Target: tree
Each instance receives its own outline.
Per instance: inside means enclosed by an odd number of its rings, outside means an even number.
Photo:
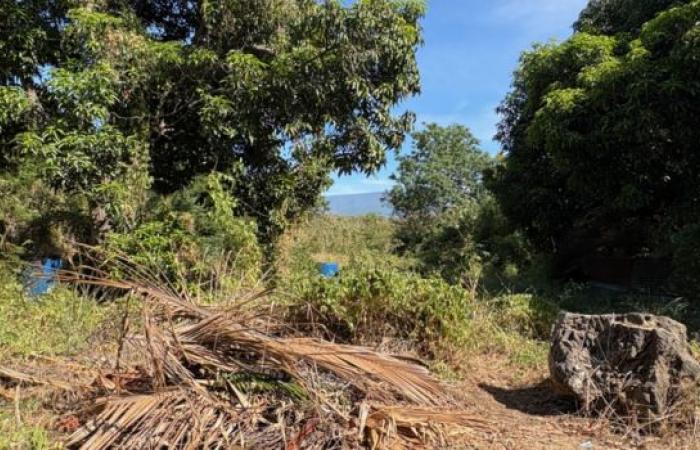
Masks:
[[[578,20],[573,26],[576,31],[596,34],[615,35],[621,33],[639,33],[643,25],[661,12],[688,2],[684,0],[591,0],[581,13]]]
[[[459,125],[444,127],[434,124],[427,124],[424,130],[413,133],[413,147],[411,153],[398,157],[398,170],[391,178],[397,183],[388,194],[388,201],[392,204],[395,214],[401,219],[422,222],[430,221],[451,209],[459,207],[468,202],[477,202],[483,195],[482,173],[491,163],[491,159],[479,146],[479,142],[466,127]]]
[[[667,2],[610,0],[591,2],[582,15],[577,28],[583,30],[564,42],[539,45],[522,55],[512,89],[499,110],[502,117],[498,137],[504,148],[504,163],[489,176],[490,183],[510,219],[523,228],[540,250],[570,256],[602,252],[633,256],[650,252],[663,254],[675,232],[696,221],[700,197],[700,153],[697,146],[700,141],[700,38],[700,1]]]
[[[361,0],[346,6],[336,0],[226,0],[221,2],[168,0],[146,2],[141,0],[82,2],[55,0],[1,1],[0,105],[7,111],[0,114],[1,169],[7,174],[31,166],[49,185],[69,193],[101,191],[97,187],[123,179],[144,166],[157,194],[169,194],[187,185],[196,175],[217,172],[237,174],[238,213],[256,217],[262,234],[273,240],[290,220],[315,204],[332,171],[372,173],[384,163],[386,151],[399,148],[414,119],[409,112],[398,117],[390,112],[395,104],[420,90],[415,51],[421,40],[419,22],[424,10],[420,0]]]
[[[466,127],[459,125],[444,127],[429,123],[424,130],[413,134],[413,150],[408,154],[400,157],[397,172],[391,177],[397,183],[387,196],[398,218],[397,237],[402,244],[402,250],[415,256],[423,272],[437,272],[451,282],[465,281],[464,278],[479,278],[485,270],[489,275],[498,275],[510,264],[520,263],[528,253],[520,236],[513,233],[499,206],[483,185],[483,172],[493,166],[493,159],[479,147],[479,142]]]

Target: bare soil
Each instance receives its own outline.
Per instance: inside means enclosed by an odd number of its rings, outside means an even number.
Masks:
[[[475,430],[465,437],[465,445],[451,448],[480,449],[662,449],[700,450],[700,424],[693,430],[671,433],[663,437],[636,436],[629,430],[616,430],[610,420],[601,418],[584,418],[577,413],[576,405],[566,398],[559,396],[551,389],[545,370],[541,368],[523,372],[514,370],[501,356],[484,356],[471,363],[465,380],[456,386],[467,404],[467,412],[486,419],[491,429]]]

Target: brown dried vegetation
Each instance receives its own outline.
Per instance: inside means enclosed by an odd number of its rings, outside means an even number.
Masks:
[[[255,448],[292,450],[302,448],[433,448],[446,445],[463,429],[489,427],[483,420],[458,411],[459,407],[449,390],[415,360],[380,353],[364,347],[342,345],[318,339],[297,336],[293,330],[277,321],[264,291],[247,293],[224,304],[209,305],[143,275],[136,281],[114,280],[92,269],[93,276],[64,274],[65,281],[128,293],[140,301],[140,319],[129,327],[126,319],[112,360],[77,365],[62,362],[59,370],[49,371],[39,361],[20,367],[1,369],[0,378],[5,386],[39,385],[45,399],[47,391],[57,418],[54,428],[72,432],[65,442],[68,448],[95,449],[179,448],[184,449]]]

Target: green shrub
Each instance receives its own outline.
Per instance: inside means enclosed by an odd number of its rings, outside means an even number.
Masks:
[[[453,286],[438,278],[423,278],[416,274],[375,267],[370,264],[358,264],[343,270],[340,276],[328,279],[320,276],[308,277],[302,276],[291,281],[289,288],[295,299],[292,309],[297,316],[297,320],[306,321],[298,316],[312,310],[314,322],[322,324],[334,337],[353,342],[377,342],[384,337],[407,339],[428,346],[443,342],[453,344],[461,343],[468,328],[474,303],[467,291],[458,286]]]
[[[94,300],[79,296],[76,292],[60,285],[48,295],[31,299],[25,296],[21,285],[14,274],[4,266],[0,265],[0,340],[0,362],[10,356],[73,354],[84,349],[88,338],[105,318],[108,308],[99,306]]]
[[[0,173],[0,180],[0,240],[0,255],[4,260],[26,255],[28,249],[49,246],[55,235],[49,232],[50,227],[47,223],[49,217],[55,217],[57,222],[66,222],[67,216],[64,206],[65,197],[52,190],[44,183],[30,170],[23,170],[16,174]]]
[[[262,259],[262,253],[257,241],[254,221],[235,216],[235,200],[230,196],[227,185],[233,181],[220,173],[198,178],[187,188],[164,199],[154,206],[154,213],[152,218],[129,232],[109,234],[103,247],[107,255],[126,255],[131,263],[173,282],[182,282],[198,285],[205,283],[214,288],[233,288],[243,283],[252,283],[258,280]]]
[[[558,315],[559,309],[555,304],[531,294],[512,294],[498,297],[490,302],[496,323],[505,330],[515,332],[531,338],[548,339],[551,333],[551,328]]]
[[[330,279],[319,276],[300,276],[287,280],[284,291],[291,294],[292,301],[290,307],[291,321],[300,324],[311,324],[317,330],[322,330],[326,337],[362,344],[377,344],[387,338],[405,341],[425,356],[436,358],[438,364],[448,363],[457,368],[469,366],[470,357],[476,354],[496,353],[504,355],[515,365],[540,366],[546,361],[547,344],[540,339],[549,339],[550,328],[559,310],[555,305],[532,295],[506,295],[493,300],[475,300],[471,292],[458,285],[452,285],[439,277],[425,278],[419,274],[388,268],[380,268],[368,263],[355,263],[342,270],[340,276]]]
[[[407,219],[397,227],[397,238],[404,243],[404,249],[406,253],[415,257],[422,273],[427,274],[437,273],[450,282],[467,284],[473,287],[480,286],[486,290],[501,290],[505,287],[513,285],[520,275],[521,269],[527,266],[530,259],[529,247],[521,234],[512,230],[493,197],[485,194],[479,201],[466,201],[429,220],[423,218],[419,224]]]

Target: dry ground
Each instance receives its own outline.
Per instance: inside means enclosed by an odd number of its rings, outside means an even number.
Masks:
[[[472,361],[467,371],[469,375],[459,382],[454,382],[454,386],[463,398],[466,414],[483,419],[483,425],[469,430],[456,439],[464,443],[445,447],[445,449],[629,449],[700,449],[699,430],[682,433],[670,434],[662,438],[645,438],[614,432],[609,421],[598,419],[590,419],[577,416],[574,407],[569,401],[555,395],[549,387],[546,377],[546,372],[539,368],[525,371],[517,370],[502,356],[483,356]],[[12,402],[5,400],[0,395],[0,410],[13,409]],[[39,412],[44,426],[55,422],[44,412]],[[58,440],[63,436],[52,429],[51,437]],[[31,417],[24,418],[31,421]]]
[[[457,448],[472,449],[664,449],[695,450],[700,449],[700,429],[684,433],[670,434],[662,438],[646,438],[614,431],[608,420],[584,418],[576,414],[575,405],[552,393],[546,377],[546,370],[534,369],[528,372],[515,372],[501,356],[485,356],[472,363],[469,369],[470,375],[456,386],[465,398],[467,412],[487,419],[492,430],[472,433],[468,437],[469,443]]]

